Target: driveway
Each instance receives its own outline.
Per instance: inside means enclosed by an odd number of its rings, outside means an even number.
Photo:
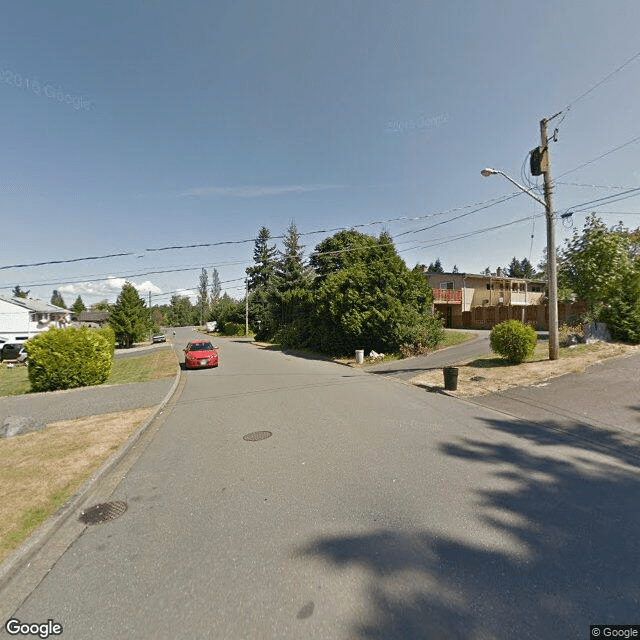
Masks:
[[[427,370],[444,367],[473,359],[491,353],[489,341],[490,330],[474,330],[468,332],[477,336],[472,340],[436,351],[432,353],[401,360],[364,367],[364,371],[385,376],[391,376],[404,380],[408,380]]]

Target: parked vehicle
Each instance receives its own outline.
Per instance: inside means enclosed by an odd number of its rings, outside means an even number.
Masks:
[[[11,360],[17,360],[21,362],[25,361],[27,356],[26,352],[23,347],[23,343],[12,343],[6,342],[0,349],[0,361]]]
[[[152,336],[151,342],[154,343],[159,343],[166,342],[166,338],[164,334],[159,334]]]
[[[209,341],[203,340],[195,340],[188,343],[184,350],[185,356],[185,368],[189,369],[198,368],[204,368],[217,367],[219,363],[218,354],[218,349],[213,346]]]

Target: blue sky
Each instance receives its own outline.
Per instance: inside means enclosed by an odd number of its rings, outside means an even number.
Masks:
[[[311,232],[356,226],[368,233],[390,232],[409,267],[441,258],[444,268],[470,272],[507,265],[513,256],[539,263],[546,240],[542,207],[526,195],[470,213],[515,191],[503,177],[481,178],[485,165],[501,169],[520,182],[526,154],[539,143],[539,120],[563,111],[549,126],[560,130],[551,150],[557,212],[640,185],[639,140],[600,158],[605,153],[640,136],[640,69],[639,4],[633,0],[528,2],[500,0],[431,2],[364,0],[324,2],[185,0],[181,3],[59,0],[54,3],[32,0],[6,6],[0,26],[0,123],[2,194],[0,201],[0,295],[18,284],[47,301],[58,288],[69,306],[79,293],[87,304],[106,298],[114,301],[125,277],[155,302],[168,302],[172,293],[197,287],[200,267],[217,268],[228,294],[242,297],[244,269],[252,263],[253,242],[153,252],[166,246],[251,240],[263,224],[277,237],[294,220],[308,252],[331,232]],[[595,210],[608,222],[640,227],[638,196],[575,213],[571,224],[580,230],[587,212]],[[117,254],[131,254],[103,259],[28,267],[11,266]],[[574,230],[557,221],[558,244]],[[627,61],[626,66],[584,95]],[[527,221],[486,231],[523,218]]]

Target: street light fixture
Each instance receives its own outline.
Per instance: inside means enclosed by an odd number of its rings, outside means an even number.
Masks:
[[[542,199],[530,190],[521,185],[502,171],[491,168],[485,168],[481,170],[481,176],[486,177],[497,174],[501,175],[523,192],[527,194],[545,207],[547,226],[547,263],[549,298],[549,360],[555,360],[559,359],[558,309],[557,300],[557,277],[555,243],[555,230],[550,191],[545,187],[546,200]]]

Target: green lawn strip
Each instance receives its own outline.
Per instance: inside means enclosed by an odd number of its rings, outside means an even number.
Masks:
[[[0,396],[8,396],[24,394],[30,392],[30,384],[27,373],[27,367],[23,365],[17,366],[10,368],[3,364],[0,364]]]
[[[117,359],[114,361],[111,373],[106,384],[123,384],[137,382],[142,382],[164,378],[175,374],[177,365],[177,358],[173,349],[165,349],[150,354]]]
[[[111,373],[105,384],[122,384],[155,380],[174,375],[177,367],[177,358],[173,349],[164,349],[150,354],[118,359],[114,360]],[[0,365],[0,396],[22,395],[30,392],[31,388],[28,376],[28,370],[26,366],[16,366],[10,369],[5,365]]]

